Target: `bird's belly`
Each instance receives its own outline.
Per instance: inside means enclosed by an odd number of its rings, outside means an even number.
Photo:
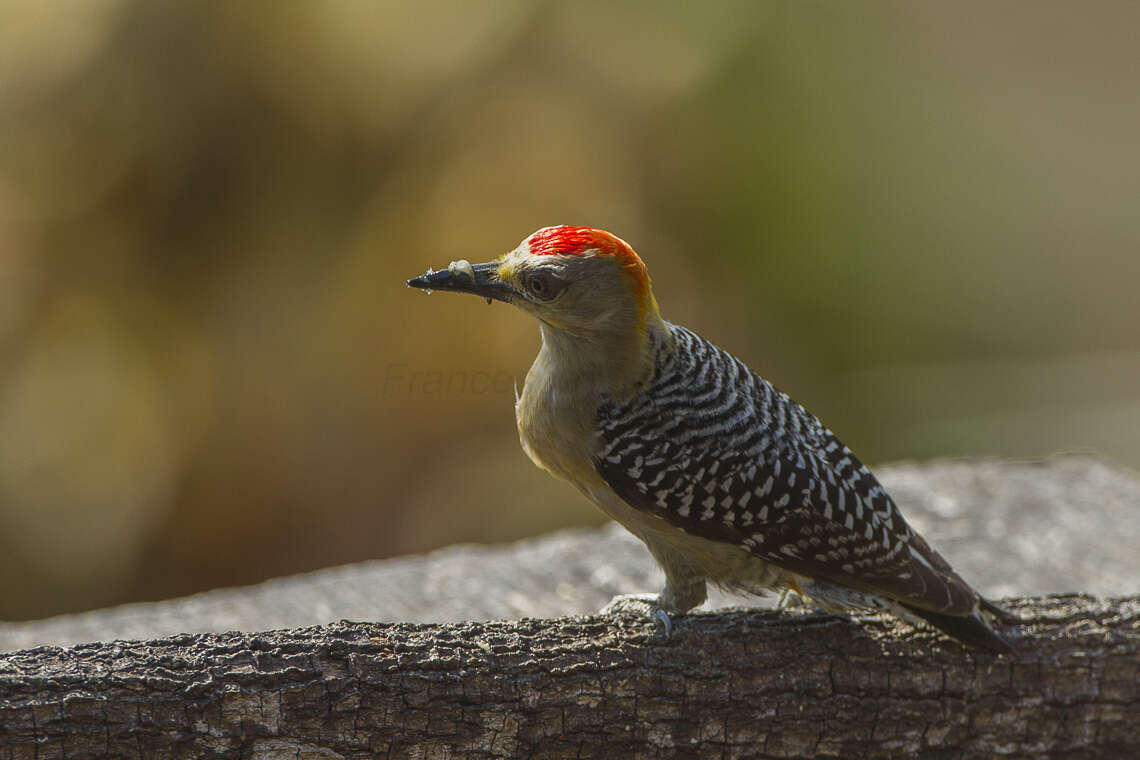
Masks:
[[[709,581],[725,589],[755,594],[760,594],[768,590],[794,589],[798,591],[807,580],[803,577],[765,561],[736,545],[707,539],[687,533],[660,518],[632,507],[606,487],[582,489],[601,510],[644,542],[656,558],[682,558],[685,564]]]

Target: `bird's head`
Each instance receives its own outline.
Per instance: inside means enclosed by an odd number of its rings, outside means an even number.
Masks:
[[[472,265],[465,261],[454,262],[445,270],[429,273],[408,281],[409,286],[425,289],[468,293],[509,303],[537,318],[544,326],[544,334],[550,329],[594,343],[605,343],[617,338],[644,337],[648,323],[660,320],[645,265],[631,247],[621,239],[603,230],[585,227],[557,226],[540,229],[526,238],[513,250],[488,263]]]

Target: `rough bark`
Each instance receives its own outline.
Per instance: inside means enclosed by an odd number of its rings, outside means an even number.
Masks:
[[[816,614],[797,616],[757,610],[682,617],[669,641],[641,620],[566,616],[598,609],[614,593],[656,590],[662,579],[641,544],[618,528],[567,532],[500,547],[453,547],[428,555],[334,568],[248,587],[29,622],[0,623],[0,649],[26,649],[0,656],[0,758],[499,757],[1140,757],[1140,596],[1140,526],[1140,477],[1088,457],[1060,457],[1041,462],[951,461],[881,467],[879,474],[911,520],[967,578],[989,595],[1016,595],[1025,624],[1008,631],[1020,654],[1017,659],[971,653],[942,638],[878,620],[858,623]],[[341,618],[411,622],[303,627]],[[558,619],[481,623],[455,622],[523,616]],[[148,641],[30,649],[118,638]],[[218,633],[231,629],[293,628],[269,633]],[[1101,597],[1047,595],[1079,588]]]
[[[85,645],[70,649],[40,648],[0,656],[0,758],[142,757],[150,758],[565,757],[855,758],[1140,757],[1140,596],[1103,601],[1081,595],[1009,601],[1025,623],[1008,630],[1018,652],[1017,658],[972,653],[945,639],[874,618],[857,622],[820,614],[738,611],[681,617],[670,640],[639,619],[594,617],[459,624],[343,624],[258,634],[196,634],[151,641]]]

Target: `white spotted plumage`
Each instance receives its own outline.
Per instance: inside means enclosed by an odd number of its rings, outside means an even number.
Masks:
[[[870,470],[811,414],[726,352],[684,328],[666,323],[671,340],[657,340],[653,346],[655,371],[636,394],[624,400],[607,399],[597,408],[598,450],[594,460],[600,475],[626,502],[700,538],[745,546],[756,558],[812,579],[884,595],[943,614],[970,615],[978,605],[977,595],[910,527]],[[747,578],[709,578],[732,587]]]

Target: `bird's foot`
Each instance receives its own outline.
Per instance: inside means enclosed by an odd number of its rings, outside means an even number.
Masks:
[[[792,614],[805,614],[816,610],[817,606],[809,599],[792,589],[783,589],[774,608],[778,611],[785,612]]]
[[[648,593],[642,594],[624,594],[614,596],[608,604],[599,612],[603,615],[632,614],[650,618],[661,626],[666,639],[670,638],[673,628],[671,619],[667,612],[659,606],[659,595]]]

